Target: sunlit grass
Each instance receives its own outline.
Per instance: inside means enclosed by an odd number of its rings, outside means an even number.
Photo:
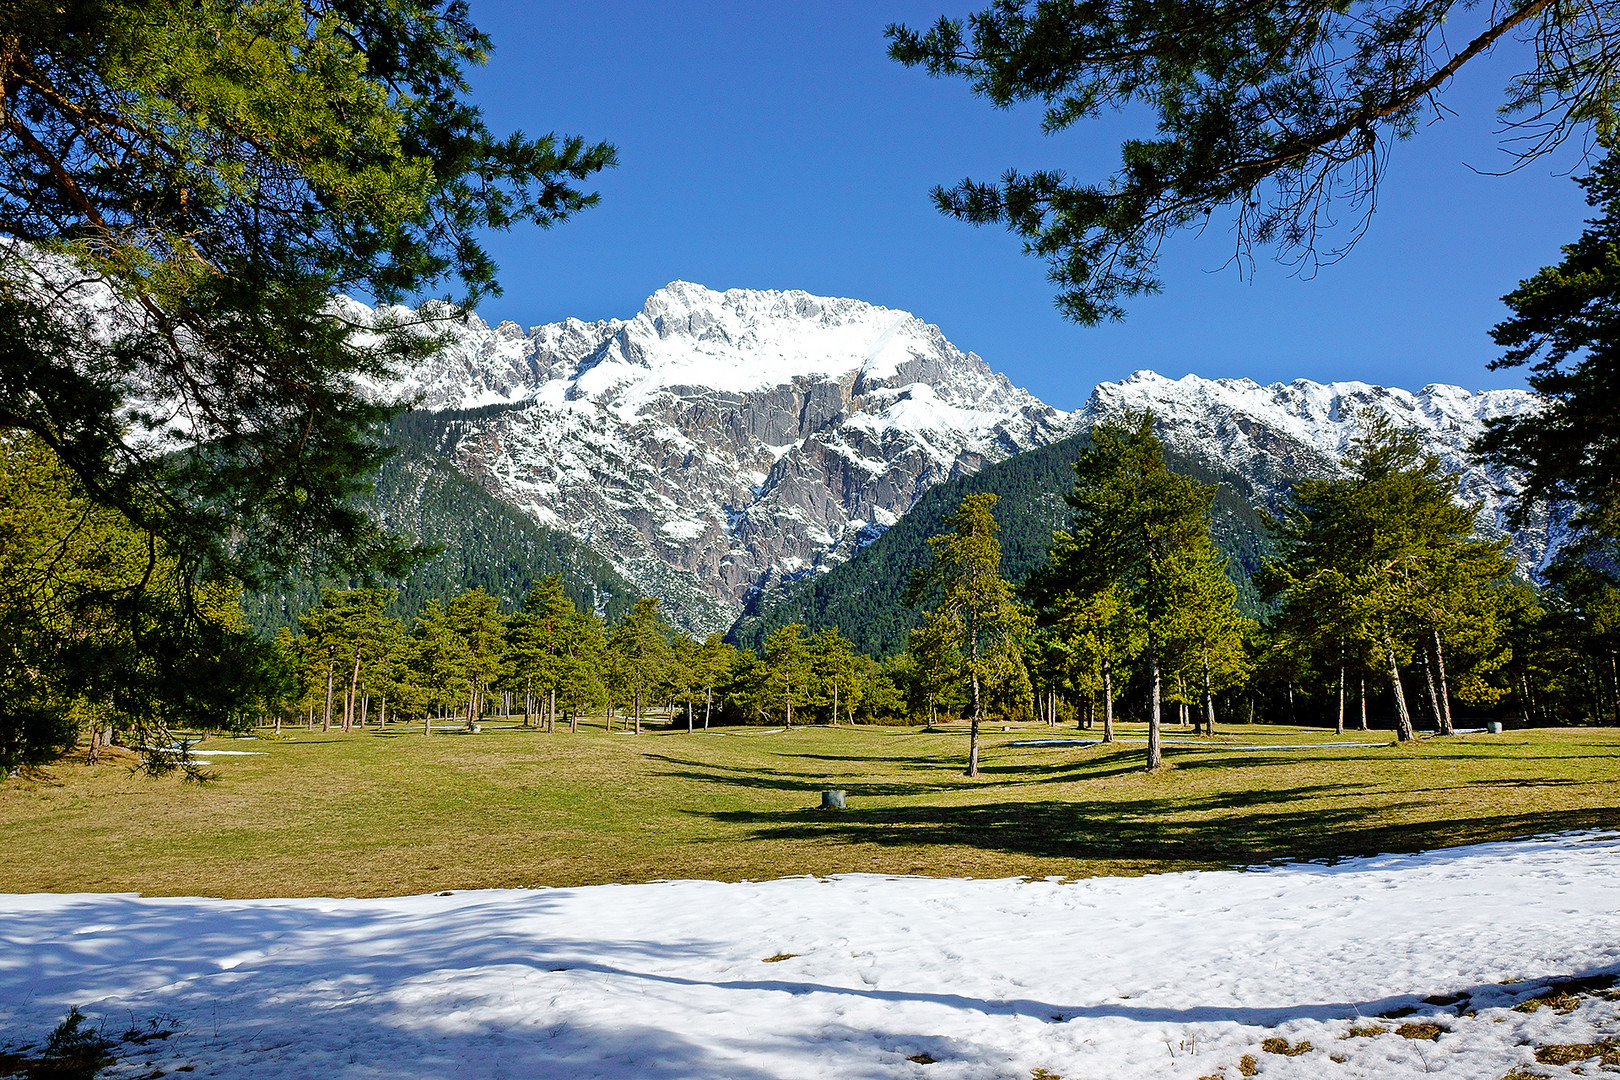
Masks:
[[[995,877],[1129,873],[1422,849],[1575,828],[1620,826],[1620,730],[1566,729],[1423,740],[1413,747],[1328,748],[1328,742],[1384,741],[1386,733],[1335,735],[1316,729],[1234,726],[1212,743],[1171,727],[1166,737],[1205,745],[1168,747],[1169,770],[1146,775],[1141,745],[1013,747],[1012,741],[1088,734],[998,723],[987,736],[980,780],[961,776],[966,744],[962,729],[810,728],[605,736],[599,725],[575,735],[487,725],[482,735],[367,730],[350,736],[289,729],[281,741],[210,739],[202,749],[263,751],[265,755],[213,757],[218,782],[205,787],[132,775],[123,761],[88,767],[81,758],[0,786],[0,891],[129,891],[226,896],[403,894],[451,889],[686,878],[757,879],[787,875],[868,872]],[[821,812],[819,792],[831,786],[849,791],[846,812]],[[1305,745],[1299,751],[1250,749],[1280,743]],[[1121,737],[1141,737],[1141,728],[1122,724]]]

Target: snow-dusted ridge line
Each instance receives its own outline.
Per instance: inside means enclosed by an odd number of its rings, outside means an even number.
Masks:
[[[458,466],[499,498],[599,549],[640,589],[664,599],[679,621],[700,632],[728,629],[749,598],[796,575],[827,570],[853,555],[935,484],[1130,411],[1150,410],[1167,445],[1220,474],[1239,474],[1252,483],[1258,500],[1274,510],[1302,476],[1332,472],[1357,429],[1351,414],[1379,410],[1423,438],[1459,476],[1459,497],[1483,503],[1482,526],[1506,532],[1505,499],[1518,489],[1517,477],[1477,466],[1467,450],[1489,419],[1536,408],[1536,397],[1522,390],[1474,391],[1436,384],[1415,393],[1357,382],[1260,384],[1244,379],[1167,378],[1145,370],[1095,388],[1084,408],[1070,414],[1049,406],[948,341],[938,327],[900,310],[791,290],[714,290],[678,280],[657,291],[629,319],[557,322],[525,330],[511,322],[492,327],[473,316],[450,328],[448,348],[408,378],[377,392],[418,399],[427,407],[464,409],[499,403],[513,408],[466,425],[454,452]],[[1544,521],[1512,535],[1522,568],[1532,573],[1545,562],[1552,525]]]
[[[1261,501],[1276,509],[1293,483],[1306,475],[1333,475],[1361,427],[1358,416],[1382,414],[1400,428],[1415,432],[1456,478],[1460,501],[1481,504],[1480,525],[1485,532],[1511,537],[1521,572],[1536,574],[1562,539],[1558,521],[1541,514],[1523,529],[1513,530],[1506,519],[1510,500],[1523,489],[1519,472],[1481,466],[1470,449],[1492,419],[1535,412],[1545,400],[1530,391],[1514,389],[1472,391],[1448,384],[1430,384],[1415,392],[1354,381],[1323,383],[1307,380],[1261,385],[1247,379],[1206,379],[1193,375],[1174,380],[1150,371],[1139,371],[1118,382],[1099,384],[1073,422],[1083,425],[1132,412],[1152,411],[1156,430],[1167,445],[1214,470],[1236,472],[1252,482]]]
[[[1044,404],[948,341],[937,327],[904,312],[851,299],[818,297],[802,291],[714,290],[679,280],[655,292],[634,317],[587,323],[573,319],[525,330],[508,322],[492,328],[474,316],[449,329],[449,345],[427,365],[378,393],[420,401],[425,407],[464,409],[503,402],[514,408],[469,424],[454,452],[458,465],[495,495],[601,549],[638,587],[663,598],[679,619],[698,632],[728,629],[752,593],[789,575],[829,568],[870,540],[873,524],[895,521],[932,484],[1067,434],[1069,415]]]
[[[1620,840],[1611,834],[1584,834],[1316,864],[1081,880],[976,880],[854,875],[733,884],[693,881],[374,899],[209,900],[97,894],[0,896],[0,1029],[39,1036],[75,1004],[113,1033],[163,1018],[175,1034],[129,1052],[115,1076],[191,1067],[221,1080],[447,1076],[647,1078],[919,1077],[924,1054],[928,1076],[955,1080],[1027,1078],[1040,1069],[1065,1077],[1169,1078],[1234,1077],[1247,1054],[1272,1078],[1500,1077],[1516,1069],[1569,1077],[1570,1069],[1535,1062],[1537,1045],[1586,1043],[1614,1032],[1620,1003],[1588,995],[1572,1011],[1512,1009],[1561,977],[1620,972]],[[1348,1035],[1351,1028],[1435,1019],[1446,1031],[1435,1041]],[[1295,1058],[1265,1053],[1260,1043],[1272,1037],[1313,1046]],[[1425,997],[1462,994],[1460,1006],[1427,1004]],[[1416,1013],[1389,1023],[1377,1014],[1405,1009]]]

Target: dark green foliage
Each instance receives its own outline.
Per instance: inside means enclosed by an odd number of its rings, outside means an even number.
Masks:
[[[995,515],[1001,527],[1002,574],[1017,583],[1046,561],[1054,533],[1068,520],[1063,497],[1074,485],[1073,463],[1090,438],[1083,434],[1021,453],[973,474],[937,485],[889,530],[845,564],[827,573],[792,582],[754,602],[731,633],[734,641],[755,648],[772,629],[797,621],[813,632],[830,627],[839,628],[862,653],[887,657],[905,647],[909,632],[919,624],[919,613],[902,602],[904,586],[928,561],[927,539],[944,531],[944,520],[967,495],[988,492],[1001,496]],[[1241,477],[1230,474],[1216,476],[1184,458],[1166,454],[1171,470],[1206,483],[1219,483],[1212,533],[1218,546],[1230,559],[1228,570],[1239,590],[1239,607],[1253,618],[1266,610],[1248,580],[1271,550],[1252,499],[1252,487]]]
[[[117,567],[76,566],[67,581],[32,549],[76,543],[49,536],[25,554],[45,594],[14,588],[6,598],[13,646],[0,665],[0,715],[37,706],[117,711],[138,724],[231,724],[262,692],[253,685],[257,644],[223,613],[235,607],[235,584],[260,588],[293,572],[402,576],[414,553],[365,510],[368,477],[388,454],[378,428],[396,409],[364,391],[431,352],[448,305],[425,305],[417,318],[357,326],[333,302],[345,290],[392,301],[457,286],[466,302],[495,289],[495,267],[480,243],[484,230],[557,223],[596,200],[579,186],[615,161],[612,147],[575,138],[494,136],[471,101],[465,76],[491,49],[461,0],[194,0],[19,0],[0,12],[0,446],[37,443],[72,483],[99,537],[119,537]],[[28,697],[44,681],[55,704]]]
[[[110,1051],[115,1044],[85,1026],[85,1016],[75,1006],[52,1032],[39,1059],[25,1062],[27,1076],[34,1080],[92,1080],[116,1060]]]
[[[1570,500],[1582,508],[1576,523],[1594,532],[1593,542],[1620,539],[1620,375],[1620,154],[1613,150],[1581,181],[1589,204],[1601,210],[1578,240],[1563,247],[1564,261],[1541,270],[1503,299],[1514,315],[1492,329],[1493,340],[1506,350],[1493,369],[1530,365],[1529,386],[1550,399],[1546,410],[1493,420],[1478,448],[1487,461],[1526,470],[1526,492],[1514,509],[1521,519],[1537,501]]]
[[[520,607],[537,581],[560,574],[566,595],[583,609],[601,612],[609,621],[616,621],[632,607],[638,594],[606,560],[568,535],[539,526],[524,513],[500,501],[458,471],[438,450],[472,414],[460,412],[410,413],[400,415],[389,425],[389,442],[398,452],[381,466],[371,493],[355,500],[387,528],[413,541],[438,548],[402,576],[385,580],[399,594],[387,611],[409,623],[432,597],[444,603],[464,590],[479,588],[501,599],[508,611]],[[320,600],[321,584],[297,575],[278,590],[246,596],[245,607],[251,624],[265,635],[290,625]]]
[[[1168,233],[1205,226],[1218,210],[1230,216],[1240,259],[1261,245],[1278,247],[1280,258],[1308,266],[1337,259],[1365,228],[1391,142],[1415,134],[1460,66],[1509,41],[1522,46],[1524,70],[1509,83],[1504,111],[1523,114],[1511,150],[1527,161],[1587,123],[1612,126],[1617,58],[1606,5],[1535,1],[1487,8],[1472,40],[1448,32],[1469,5],[1459,0],[1271,0],[1213,5],[1164,0],[1000,0],[965,20],[942,17],[927,33],[890,25],[890,57],[935,75],[959,78],[998,109],[1031,100],[1046,105],[1042,127],[1049,134],[1119,111],[1129,131],[1112,176],[1076,181],[1059,169],[1005,173],[999,182],[964,181],[933,193],[940,211],[974,224],[1000,224],[1024,239],[1026,251],[1047,260],[1062,312],[1083,324],[1123,316],[1120,298],[1158,291],[1157,256]]]

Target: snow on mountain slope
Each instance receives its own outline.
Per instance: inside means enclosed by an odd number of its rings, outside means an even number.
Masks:
[[[949,342],[937,328],[901,311],[795,291],[713,290],[679,280],[654,293],[634,317],[587,323],[574,319],[524,330],[511,322],[492,327],[473,316],[448,325],[448,347],[388,392],[403,392],[430,409],[472,410],[443,448],[465,473],[542,524],[567,531],[606,554],[629,578],[695,631],[725,630],[754,591],[840,562],[905,513],[932,484],[1131,411],[1151,410],[1165,443],[1216,472],[1248,478],[1257,502],[1275,509],[1292,483],[1307,475],[1331,473],[1357,430],[1356,410],[1378,410],[1418,434],[1458,476],[1460,498],[1483,503],[1482,528],[1506,532],[1504,500],[1519,480],[1471,462],[1466,448],[1488,419],[1535,408],[1532,393],[1432,385],[1416,393],[1355,382],[1260,385],[1245,379],[1168,378],[1146,371],[1096,387],[1084,409],[1069,415],[1046,405]],[[1512,536],[1522,569],[1533,572],[1544,562],[1556,524],[1541,520]]]
[[[460,467],[501,498],[597,547],[696,631],[726,630],[753,589],[845,558],[874,531],[894,522],[932,484],[1066,434],[1068,416],[1013,386],[975,355],[962,353],[935,327],[901,311],[794,291],[715,290],[676,281],[652,295],[633,319],[586,323],[573,319],[524,331],[509,322],[492,328],[474,317],[452,328],[449,347],[395,388],[433,409],[484,409],[464,422],[451,452]]]
[[[1523,390],[1469,391],[1456,386],[1433,384],[1415,392],[1350,381],[1324,384],[1305,380],[1263,386],[1247,379],[1170,378],[1140,370],[1123,381],[1099,384],[1072,422],[1082,426],[1129,412],[1152,411],[1156,431],[1168,446],[1217,470],[1234,471],[1252,480],[1260,500],[1274,510],[1293,483],[1306,475],[1331,475],[1360,428],[1355,417],[1363,413],[1382,413],[1402,428],[1418,432],[1425,444],[1458,478],[1459,497],[1466,502],[1482,502],[1481,529],[1511,538],[1522,569],[1530,573],[1543,565],[1558,524],[1542,516],[1520,531],[1508,529],[1505,500],[1522,486],[1516,472],[1485,468],[1472,459],[1467,449],[1491,418],[1522,414],[1537,408],[1538,396]]]

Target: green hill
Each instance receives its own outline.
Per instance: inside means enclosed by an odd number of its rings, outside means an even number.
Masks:
[[[477,414],[466,412],[404,413],[390,425],[386,438],[398,451],[381,469],[365,506],[394,532],[415,542],[440,546],[440,553],[416,566],[406,578],[385,583],[400,592],[392,612],[409,622],[431,598],[445,599],[476,586],[502,598],[510,608],[521,604],[536,579],[559,573],[572,600],[614,619],[630,608],[639,593],[603,558],[571,536],[541,527],[519,510],[503,503],[457,471],[441,450],[453,445],[460,426]],[[282,589],[243,598],[249,621],[264,634],[290,624],[317,602],[322,587],[342,587],[346,582],[319,583],[306,578],[288,582]]]
[[[945,482],[929,490],[905,516],[856,556],[830,572],[799,578],[755,599],[730,634],[737,644],[755,646],[773,629],[797,621],[813,631],[836,625],[862,652],[885,656],[903,648],[918,615],[900,599],[913,573],[928,561],[927,538],[944,531],[944,518],[969,494],[993,492],[1002,497],[995,511],[1001,530],[1004,575],[1017,583],[1047,558],[1053,532],[1065,525],[1067,509],[1062,497],[1073,486],[1072,464],[1090,437],[1084,433],[1045,447],[1029,450],[968,476]],[[1229,573],[1239,589],[1239,603],[1246,613],[1257,616],[1264,607],[1249,580],[1269,550],[1265,530],[1252,503],[1253,487],[1237,473],[1216,475],[1186,459],[1167,452],[1167,461],[1172,470],[1218,486],[1212,530],[1217,544],[1230,556]]]

